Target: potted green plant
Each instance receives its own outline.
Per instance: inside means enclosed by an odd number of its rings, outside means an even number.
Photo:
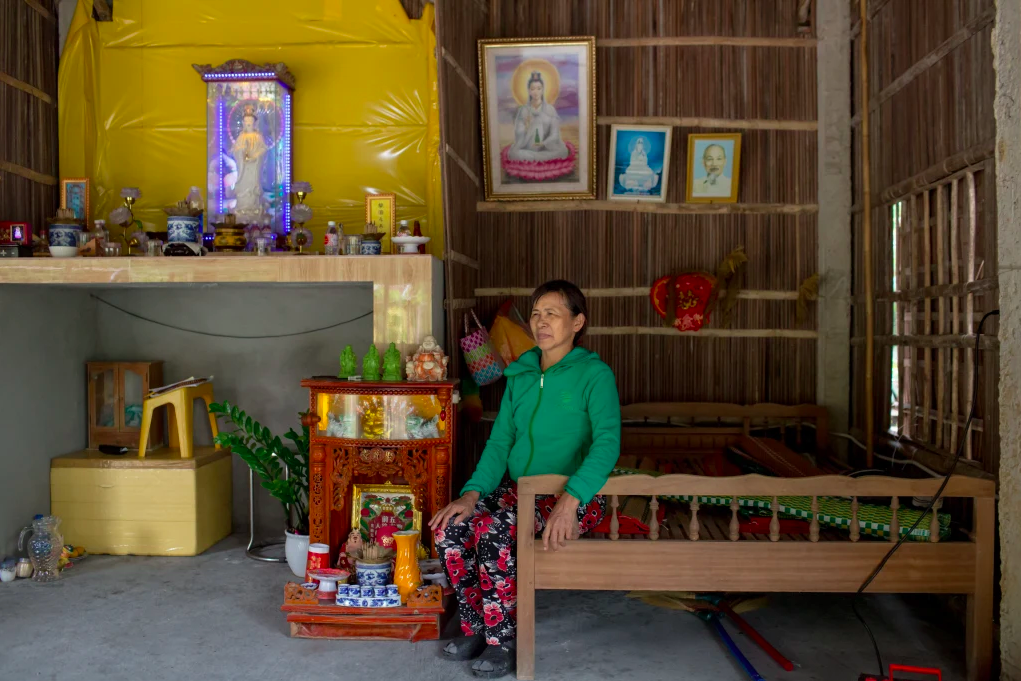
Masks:
[[[294,449],[236,405],[225,402],[210,404],[209,411],[222,421],[233,426],[232,430],[223,430],[213,441],[238,455],[260,479],[262,486],[282,504],[285,515],[285,553],[289,567],[296,576],[304,577],[309,540],[308,490],[309,486],[309,426],[306,421],[307,413],[302,413],[302,433],[290,429],[283,437],[294,444]]]

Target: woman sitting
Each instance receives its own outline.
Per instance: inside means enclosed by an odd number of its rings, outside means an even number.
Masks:
[[[560,474],[569,476],[563,495],[538,497],[534,520],[527,519],[524,531],[542,533],[543,549],[563,549],[567,541],[599,524],[605,510],[605,500],[595,494],[605,483],[619,456],[621,419],[618,394],[612,370],[593,353],[577,346],[588,324],[586,299],[577,286],[565,281],[552,281],[536,289],[532,296],[531,329],[537,345],[506,368],[507,385],[494,427],[475,471],[461,491],[461,497],[439,511],[429,524],[435,532],[436,546],[456,595],[463,634],[444,647],[444,656],[457,660],[475,659],[472,670],[477,677],[496,678],[512,671],[515,663],[517,479],[525,475]]]

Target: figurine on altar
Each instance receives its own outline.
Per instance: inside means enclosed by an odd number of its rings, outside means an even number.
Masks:
[[[357,358],[351,345],[346,345],[340,356],[340,370],[337,378],[348,378],[357,375]]]
[[[400,368],[401,358],[399,350],[396,347],[395,343],[391,343],[385,353],[383,359],[383,370],[382,381],[395,382],[402,380]]]
[[[406,372],[409,381],[440,381],[446,378],[449,359],[432,336],[426,336],[415,355],[407,357]]]
[[[363,379],[370,381],[375,381],[379,380],[380,374],[380,356],[375,345],[371,345],[363,360]]]
[[[257,121],[255,108],[250,105],[245,107],[242,119],[243,129],[238,135],[233,148],[234,159],[237,166],[237,178],[234,188],[236,199],[235,215],[242,222],[249,223],[256,222],[263,217],[264,209],[262,196],[261,171],[264,158],[268,148],[262,134],[256,129]]]
[[[363,545],[362,537],[358,528],[354,528],[349,532],[347,540],[341,548],[338,560],[338,567],[342,569],[354,569],[356,561],[360,556]]]

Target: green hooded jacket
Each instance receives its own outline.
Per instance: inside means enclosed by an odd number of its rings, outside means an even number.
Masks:
[[[605,483],[620,454],[621,417],[618,393],[613,372],[596,354],[576,346],[560,361],[545,372],[541,371],[541,351],[537,348],[531,349],[506,368],[507,385],[494,427],[475,471],[460,493],[476,490],[483,498],[497,488],[506,473],[515,481],[522,475],[557,474],[570,476],[564,491],[587,504]]]

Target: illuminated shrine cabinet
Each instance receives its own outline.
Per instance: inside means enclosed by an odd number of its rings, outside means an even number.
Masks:
[[[268,224],[278,233],[289,233],[291,224],[289,194],[292,164],[292,98],[296,79],[284,63],[258,65],[240,59],[229,61],[215,68],[210,65],[193,65],[207,85],[207,219],[210,224],[222,221],[223,214],[234,213],[238,224]]]
[[[454,398],[457,382],[452,380],[426,383],[353,381],[327,377],[304,379],[300,385],[310,391],[310,509],[311,542],[328,543],[334,556],[351,528],[352,485],[392,483],[409,486],[415,497],[415,506],[426,524],[439,509],[450,503],[451,489],[450,471],[454,460],[456,422]],[[428,546],[432,543],[426,535],[422,542]]]

